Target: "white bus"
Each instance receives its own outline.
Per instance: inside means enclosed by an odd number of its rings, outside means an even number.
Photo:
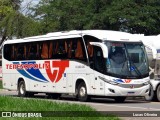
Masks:
[[[2,60],[3,64],[2,68],[3,76],[3,88],[11,90],[18,90],[18,95],[23,97],[26,96],[30,96],[36,93],[45,93],[52,96],[53,98],[57,98],[63,94],[67,94],[74,95],[81,101],[86,101],[93,96],[98,97],[109,97],[113,98],[118,102],[123,102],[127,96],[144,96],[148,95],[149,91],[149,71],[148,62],[146,54],[143,43],[139,39],[135,39],[134,35],[127,33],[115,31],[99,30],[89,30],[79,31],[73,30],[75,31],[61,32],[49,33],[45,35],[26,38],[22,39],[8,40],[4,42],[3,49]]]

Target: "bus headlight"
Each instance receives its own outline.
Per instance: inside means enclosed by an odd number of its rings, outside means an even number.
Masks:
[[[107,82],[113,85],[118,85],[120,83],[117,83],[113,81],[111,81]]]
[[[114,81],[109,80],[105,78],[99,76],[100,79],[107,83],[114,85],[117,85],[120,84]]]
[[[110,84],[114,85],[118,85],[120,83],[117,83],[117,82],[105,79],[104,81]]]

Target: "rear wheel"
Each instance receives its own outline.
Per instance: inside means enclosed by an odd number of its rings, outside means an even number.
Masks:
[[[115,102],[119,103],[123,103],[125,101],[126,97],[118,97],[114,98],[115,100]]]
[[[78,92],[78,96],[77,96],[79,101],[86,102],[84,101],[89,101],[90,98],[87,94],[87,90],[86,86],[84,82],[81,82],[78,87],[78,91],[76,92]]]
[[[27,93],[25,83],[24,81],[20,81],[18,85],[18,95],[19,97],[23,97],[27,96]]]

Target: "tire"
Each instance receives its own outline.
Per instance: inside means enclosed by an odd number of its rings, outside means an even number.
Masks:
[[[89,101],[90,99],[90,98],[87,94],[87,90],[86,86],[84,82],[81,82],[78,87],[78,100],[82,102]]]
[[[26,97],[28,95],[26,89],[25,82],[24,81],[20,81],[18,85],[18,96],[21,97]]]
[[[160,84],[157,88],[156,94],[157,100],[158,101],[160,102]]]
[[[149,95],[148,93],[148,95],[144,97],[146,101],[150,101],[154,100],[155,93],[154,92],[152,85],[150,85]]]
[[[114,98],[116,103],[123,103],[125,101],[126,97],[116,97]]]

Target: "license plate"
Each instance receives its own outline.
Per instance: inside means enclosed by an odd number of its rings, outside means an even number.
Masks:
[[[127,92],[127,96],[134,96],[135,94],[135,92]]]

